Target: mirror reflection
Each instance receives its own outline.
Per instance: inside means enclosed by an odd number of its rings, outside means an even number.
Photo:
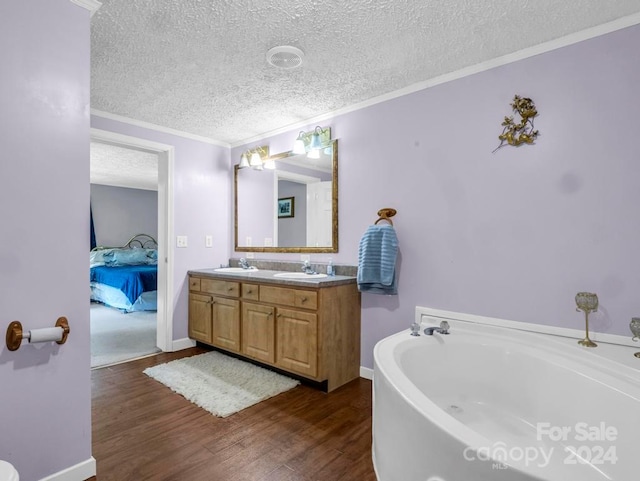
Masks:
[[[337,252],[337,141],[333,140],[327,147],[320,150],[317,158],[311,158],[306,154],[295,154],[287,152],[271,156],[269,162],[271,167],[258,170],[250,168],[240,169],[236,165],[234,178],[235,208],[235,250],[246,252]]]

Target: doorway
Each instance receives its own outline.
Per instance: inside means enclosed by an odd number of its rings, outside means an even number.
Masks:
[[[163,351],[173,351],[173,288],[173,261],[170,248],[170,242],[173,230],[173,184],[174,148],[173,146],[103,130],[91,128],[91,141],[99,142],[130,149],[156,154],[158,158],[158,255],[157,298],[157,330],[156,339],[157,347]]]

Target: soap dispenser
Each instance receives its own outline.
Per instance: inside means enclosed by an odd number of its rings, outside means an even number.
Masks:
[[[327,275],[330,276],[335,276],[335,272],[332,259],[330,257],[327,267]]]

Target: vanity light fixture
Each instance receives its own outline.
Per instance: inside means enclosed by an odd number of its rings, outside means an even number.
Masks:
[[[304,141],[304,138],[305,132],[301,130],[297,138],[294,143],[294,146],[292,152],[295,154],[302,154],[306,153],[306,149]]]
[[[269,159],[269,150],[268,146],[259,146],[248,150],[242,153],[238,168],[242,169],[248,167],[250,167],[256,170],[263,170],[264,167],[268,168],[275,168],[275,163]],[[265,164],[274,165],[272,167]]]
[[[317,150],[321,148],[322,144],[320,137],[322,130],[319,126],[315,128],[311,138],[310,147],[309,145],[310,150]]]
[[[256,168],[262,166],[262,159],[260,155],[257,151],[254,151],[251,155],[249,164],[252,168]]]
[[[241,156],[241,160],[238,167],[241,169],[245,168],[250,166],[247,154],[246,152],[243,152]]]
[[[295,141],[292,152],[295,154],[302,154],[307,153],[308,157],[316,159],[320,157],[320,150],[327,147],[331,140],[331,131],[330,127],[323,128],[317,125],[314,130],[308,132],[300,131],[298,136]]]

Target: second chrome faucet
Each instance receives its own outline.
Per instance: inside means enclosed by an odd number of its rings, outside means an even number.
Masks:
[[[428,327],[424,329],[424,334],[427,335],[433,335],[434,332],[445,335],[448,335],[450,326],[448,322],[443,320],[441,322],[439,327]]]

